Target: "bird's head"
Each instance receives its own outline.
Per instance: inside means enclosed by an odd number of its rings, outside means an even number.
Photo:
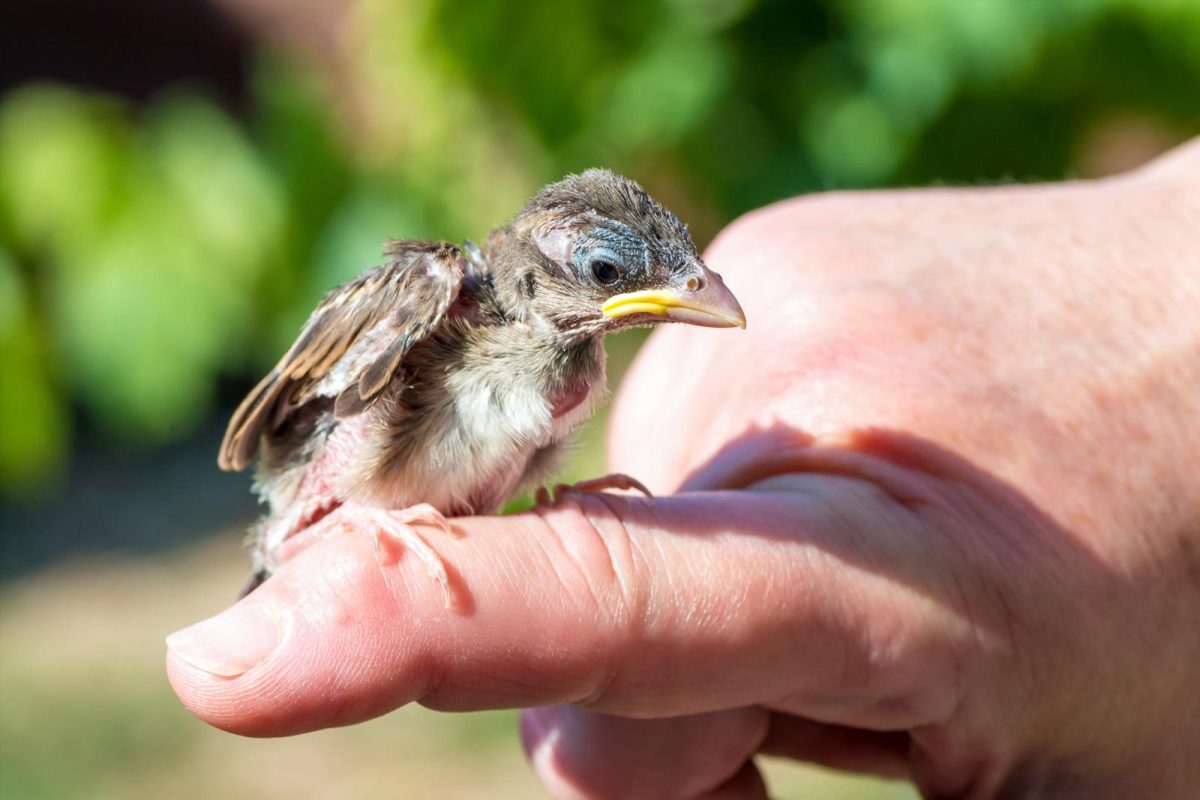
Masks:
[[[746,327],[743,309],[719,276],[703,263],[684,224],[634,182],[606,170],[593,169],[544,187],[515,219],[509,229],[527,252],[511,263],[521,263],[509,277],[525,308],[578,335],[602,334],[626,328],[676,321],[710,327]]]

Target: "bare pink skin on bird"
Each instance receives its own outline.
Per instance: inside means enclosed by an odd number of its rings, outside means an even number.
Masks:
[[[294,490],[294,496],[303,502],[293,503],[286,513],[270,521],[261,530],[257,545],[264,563],[275,569],[333,530],[319,528],[319,523],[342,506],[348,494],[344,479],[361,456],[362,433],[369,423],[364,416],[340,424],[330,437],[325,447],[304,472]],[[581,381],[563,387],[551,398],[552,418],[561,420],[583,405],[595,388]],[[505,499],[508,493],[502,490],[498,500],[495,490],[470,499],[475,508],[489,509]],[[628,480],[619,480],[613,488],[626,488]],[[505,486],[513,481],[501,479],[497,485]]]

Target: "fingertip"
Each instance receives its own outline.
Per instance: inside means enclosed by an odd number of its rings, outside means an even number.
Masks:
[[[268,606],[258,602],[251,601],[237,604],[215,616],[169,635],[166,639],[168,650],[175,656],[195,669],[218,677],[233,678],[240,676],[268,658],[279,644],[281,636],[279,625]]]
[[[184,707],[199,719],[212,726],[230,733],[251,737],[261,737],[281,734],[278,729],[266,724],[263,716],[251,713],[241,704],[229,701],[229,687],[225,685],[229,679],[214,675],[185,661],[169,648],[166,654],[166,670],[168,682]]]
[[[701,796],[696,800],[767,800],[768,796],[766,784],[760,771],[754,761],[748,759],[736,774],[725,783],[716,789]]]
[[[222,729],[249,736],[286,735],[365,720],[415,701],[434,709],[467,710],[563,702],[590,695],[604,681],[606,654],[620,647],[620,587],[608,549],[579,505],[573,502],[539,513],[500,518],[466,518],[456,521],[464,536],[429,539],[431,557],[442,559],[460,600],[448,608],[442,586],[430,573],[428,562],[405,547],[398,560],[378,558],[370,532],[349,530],[316,543],[293,558],[255,592],[226,611],[168,637],[167,676],[181,702],[201,719]]]
[[[533,771],[554,798],[623,798],[673,796],[693,797],[730,786],[738,778],[766,735],[768,716],[762,709],[746,708],[679,717],[655,719],[637,719],[596,713],[570,705],[527,709],[520,720],[522,741]]]
[[[531,768],[549,795],[555,798],[568,798],[583,797],[579,788],[557,761],[560,732],[556,724],[555,707],[540,707],[523,710],[520,716],[519,732],[523,749]]]
[[[771,716],[769,730],[759,750],[765,754],[792,759],[841,771],[872,774],[889,779],[911,779],[910,760],[912,741],[907,732],[870,730],[829,724],[785,713],[776,713]]]
[[[425,657],[424,639],[413,623],[444,610],[436,586],[429,582],[423,601],[418,590],[397,595],[372,554],[369,537],[348,535],[329,540],[301,554],[254,593],[218,615],[168,636],[166,666],[169,682],[183,705],[203,721],[224,730],[246,736],[281,736],[360,721],[385,713],[423,693],[432,667]],[[407,601],[407,615],[397,613],[397,603]]]

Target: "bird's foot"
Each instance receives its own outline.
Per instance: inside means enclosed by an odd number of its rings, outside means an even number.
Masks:
[[[307,548],[329,536],[348,531],[371,531],[380,564],[397,563],[406,547],[422,561],[431,577],[442,587],[448,608],[456,604],[447,569],[441,557],[411,525],[417,523],[434,527],[455,538],[460,535],[433,505],[424,503],[400,510],[385,509],[356,503],[346,503],[336,507],[315,523],[289,536],[279,545],[262,554],[263,566],[251,576],[240,596],[244,596],[264,581],[266,577]]]
[[[571,484],[557,484],[552,490],[542,486],[537,490],[535,498],[538,505],[553,505],[563,498],[567,494],[573,492],[589,493],[594,492],[601,492],[609,490],[638,491],[647,497],[652,498],[653,494],[637,479],[622,473],[613,473],[600,477],[586,480]]]
[[[437,508],[428,503],[421,503],[390,513],[398,514],[403,524],[421,523],[437,528],[452,538],[460,538],[461,534]]]
[[[374,534],[376,551],[381,564],[397,563],[406,547],[419,558],[432,578],[442,587],[448,608],[456,605],[447,568],[441,557],[411,525],[417,523],[433,527],[457,539],[459,534],[433,505],[423,503],[397,510],[380,508],[356,503],[346,503],[336,507],[315,523],[289,536],[280,544],[262,554],[262,567],[248,581],[242,596],[255,588],[272,572],[310,546],[332,535],[347,531],[365,531]]]
[[[363,507],[364,522],[375,529],[375,548],[381,564],[389,565],[398,562],[406,548],[421,560],[430,576],[442,587],[446,608],[455,607],[456,598],[444,560],[420,533],[412,527],[412,523],[421,523],[438,528],[443,532],[457,538],[458,534],[441,513],[431,505],[422,503],[405,509],[392,510]]]

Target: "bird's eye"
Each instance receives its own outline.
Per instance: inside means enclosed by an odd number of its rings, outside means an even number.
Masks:
[[[598,282],[604,285],[610,285],[616,282],[620,277],[620,271],[618,267],[610,261],[602,259],[596,259],[591,262],[591,270],[594,277]]]

